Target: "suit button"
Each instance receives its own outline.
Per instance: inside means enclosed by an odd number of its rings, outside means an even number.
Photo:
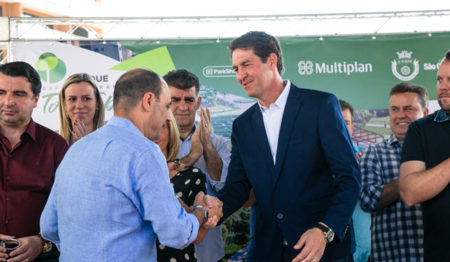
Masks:
[[[284,215],[282,213],[278,213],[276,216],[277,218],[281,220],[282,218],[283,220]]]

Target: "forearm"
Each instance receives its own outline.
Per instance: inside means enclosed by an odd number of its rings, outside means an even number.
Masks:
[[[437,195],[446,188],[450,181],[450,158],[449,158],[431,169],[425,170],[425,163],[418,161],[410,161],[403,163],[400,167],[400,175],[399,186],[400,196],[405,203],[409,206],[429,200]]]
[[[204,151],[203,153],[206,164],[207,170],[208,173],[211,178],[216,181],[220,181],[222,172],[223,163],[221,158],[211,143],[208,143],[208,145],[204,146]]]
[[[208,229],[205,228],[201,226],[197,235],[197,237],[195,241],[192,243],[196,244],[200,244],[203,240],[208,232]]]
[[[389,183],[384,186],[380,196],[379,203],[378,201],[377,209],[382,209],[390,205],[398,200],[400,195],[399,194],[399,181],[400,180],[396,179]]]
[[[180,162],[188,166],[193,166],[198,160],[201,157],[202,153],[198,151],[193,148],[192,148],[190,152],[187,155],[180,159]]]

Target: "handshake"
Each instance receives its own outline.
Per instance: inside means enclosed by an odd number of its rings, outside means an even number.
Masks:
[[[210,229],[216,226],[218,222],[223,216],[222,209],[223,203],[217,198],[213,196],[205,195],[202,191],[196,195],[193,207],[191,207],[192,212],[199,220],[199,222],[204,229]]]

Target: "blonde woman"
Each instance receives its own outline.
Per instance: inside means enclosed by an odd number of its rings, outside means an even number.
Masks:
[[[104,122],[104,105],[98,88],[93,79],[87,73],[79,73],[69,76],[64,82],[59,95],[59,104],[60,126],[59,133],[67,142],[70,146],[79,139],[102,126]]]
[[[192,166],[185,166],[176,159],[180,146],[179,133],[173,114],[170,112],[171,121],[166,122],[166,123],[161,131],[160,139],[153,141],[158,144],[168,163],[169,173],[170,180],[173,186],[175,194],[180,201],[181,205],[185,208],[187,212],[190,212],[189,206],[193,206],[195,197],[200,192],[204,192],[206,195],[206,176],[201,170]],[[194,246],[193,244],[182,250],[180,250],[164,246],[157,241],[157,261],[162,262],[179,261],[196,261]],[[213,227],[206,223],[199,230],[197,238],[193,243],[200,243],[203,239],[207,232],[207,229]]]

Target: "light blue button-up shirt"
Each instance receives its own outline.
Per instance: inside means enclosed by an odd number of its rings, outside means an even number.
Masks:
[[[135,262],[146,261],[156,261],[156,251],[155,242],[156,236],[163,245],[183,249],[196,239],[199,226],[198,220],[192,215],[186,213],[177,200],[170,182],[166,161],[158,146],[146,138],[129,120],[113,116],[107,125],[83,138],[71,146],[56,172],[54,185],[41,217],[40,225],[43,237],[55,243],[61,253],[60,261],[131,261]]]

